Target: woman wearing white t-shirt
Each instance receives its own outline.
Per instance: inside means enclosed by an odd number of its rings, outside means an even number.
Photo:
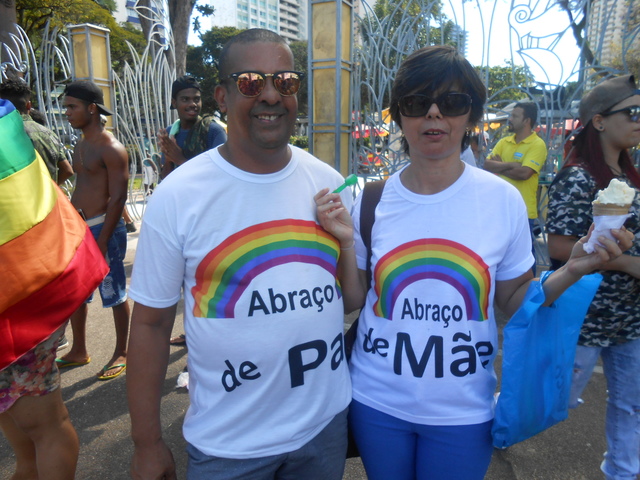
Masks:
[[[350,408],[350,423],[369,479],[483,479],[492,455],[491,428],[496,377],[492,366],[498,347],[493,303],[509,315],[518,308],[531,281],[531,242],[525,205],[516,189],[491,173],[464,165],[460,158],[462,148],[467,146],[470,131],[481,118],[487,91],[475,70],[453,47],[439,46],[417,50],[403,62],[396,77],[390,99],[392,119],[401,126],[410,163],[386,182],[375,216],[371,239],[371,285],[366,284],[367,250],[361,239],[359,222],[361,198],[357,199],[353,210],[354,226],[338,195],[324,190],[315,196],[320,224],[340,240],[343,258],[340,276],[347,312],[362,308],[350,365],[353,384],[353,401]],[[579,278],[617,256],[631,245],[631,235],[625,231],[613,232],[620,245],[602,238],[605,248],[586,256],[580,241],[566,265],[548,277],[544,285],[548,305]]]

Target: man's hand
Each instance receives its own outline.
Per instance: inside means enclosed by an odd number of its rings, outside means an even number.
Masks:
[[[165,129],[158,130],[157,138],[159,147],[161,151],[165,156],[166,161],[174,163],[177,166],[181,165],[187,161],[183,154],[182,149],[177,144],[176,140],[168,135]]]
[[[171,452],[162,439],[153,445],[143,447],[135,446],[131,467],[131,477],[135,480],[177,480],[175,469],[175,462]]]
[[[516,164],[510,163],[504,163],[500,156],[496,154],[490,157],[485,160],[483,168],[488,171],[495,174],[503,174],[514,166]]]
[[[96,241],[97,244],[101,252],[102,256],[106,258],[108,249],[108,238],[103,238],[102,234]]]

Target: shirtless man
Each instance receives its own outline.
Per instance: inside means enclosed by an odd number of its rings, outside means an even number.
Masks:
[[[105,130],[100,121],[100,114],[113,115],[103,104],[103,94],[98,86],[89,81],[77,81],[68,85],[65,90],[64,106],[68,120],[73,128],[82,130],[83,138],[75,147],[73,157],[73,166],[77,176],[76,186],[71,201],[90,228],[100,249],[105,256],[110,267],[109,273],[99,288],[104,308],[113,308],[116,336],[116,344],[113,356],[97,374],[100,380],[113,379],[126,370],[126,351],[130,312],[126,291],[126,279],[123,262],[126,251],[126,232],[122,216],[127,194],[128,168],[128,158],[124,146]],[[56,360],[59,368],[87,365],[90,361],[86,346],[86,323],[90,298],[71,317],[73,345],[66,355]]]

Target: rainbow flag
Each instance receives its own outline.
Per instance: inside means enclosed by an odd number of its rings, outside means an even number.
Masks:
[[[55,185],[25,132],[20,114],[10,102],[0,99],[0,172],[0,370],[6,367],[44,340],[63,324],[99,284],[108,272],[108,267],[89,229],[60,189]]]

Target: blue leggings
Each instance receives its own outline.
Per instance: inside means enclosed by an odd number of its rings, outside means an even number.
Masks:
[[[349,422],[361,455],[369,480],[482,480],[488,470],[493,450],[491,436],[492,421],[480,424],[455,426],[437,426],[414,424],[383,413],[362,404],[354,400],[350,405]]]

